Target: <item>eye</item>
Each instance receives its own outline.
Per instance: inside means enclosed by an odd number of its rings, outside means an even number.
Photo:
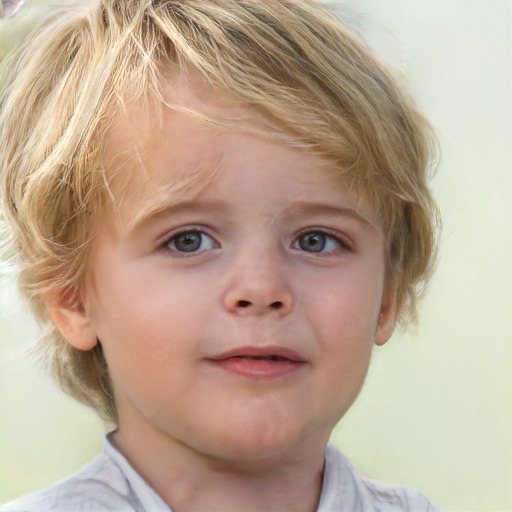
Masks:
[[[165,243],[164,247],[169,250],[181,253],[198,253],[216,248],[217,245],[213,238],[205,233],[198,230],[188,230],[186,231],[182,231],[171,236]]]
[[[319,231],[312,231],[303,234],[296,240],[294,247],[306,252],[313,253],[326,253],[333,252],[346,246],[341,241],[332,235]]]

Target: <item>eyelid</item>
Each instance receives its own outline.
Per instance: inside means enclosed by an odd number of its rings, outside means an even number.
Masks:
[[[328,228],[313,227],[309,227],[302,230],[294,237],[293,244],[294,244],[302,237],[308,234],[321,234],[325,236],[329,237],[335,240],[339,245],[341,250],[350,251],[354,251],[355,247],[353,242],[350,237],[336,230]],[[322,254],[332,254],[334,251],[330,251],[323,253],[310,253],[319,255]]]
[[[196,233],[207,236],[212,239],[216,247],[215,248],[220,247],[220,244],[207,227],[200,225],[185,225],[166,232],[166,234],[159,238],[156,244],[157,251],[164,252],[171,252],[182,257],[187,257],[187,253],[171,249],[168,247],[172,240],[182,234],[191,233]],[[190,252],[188,256],[200,254],[206,251]]]

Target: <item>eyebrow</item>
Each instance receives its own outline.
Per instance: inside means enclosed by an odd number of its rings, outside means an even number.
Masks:
[[[136,231],[150,224],[175,215],[190,213],[227,213],[229,207],[222,201],[213,199],[211,200],[189,200],[183,201],[177,200],[174,202],[167,201],[162,204],[155,204],[143,210],[128,223],[128,231]]]
[[[197,199],[184,201],[166,202],[162,204],[154,204],[150,208],[145,209],[130,222],[128,228],[129,231],[136,231],[152,223],[175,215],[191,213],[206,214],[222,214],[229,216],[230,207],[223,201],[214,199]],[[301,201],[292,203],[276,213],[272,216],[272,220],[282,217],[286,218],[319,216],[330,217],[345,217],[356,221],[362,224],[376,228],[375,224],[361,214],[353,208],[306,201]]]
[[[339,217],[349,217],[363,224],[375,227],[374,223],[355,209],[350,207],[338,206],[306,201],[293,202],[292,204],[276,214],[275,216],[285,216],[289,217],[304,216],[316,216]]]

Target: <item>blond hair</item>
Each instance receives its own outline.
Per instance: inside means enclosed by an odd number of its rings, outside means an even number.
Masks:
[[[0,176],[3,218],[7,227],[4,244],[19,266],[20,287],[46,331],[42,350],[63,390],[94,408],[106,419],[116,422],[116,411],[108,370],[99,345],[90,351],[80,351],[67,343],[52,322],[42,296],[57,288],[72,301],[79,296],[87,271],[88,256],[94,232],[94,222],[105,203],[109,178],[106,168],[109,135],[116,120],[129,105],[162,103],[162,86],[170,77],[195,75],[213,91],[229,95],[264,118],[269,135],[297,143],[334,163],[342,179],[378,212],[382,220],[388,247],[388,280],[393,284],[402,321],[414,317],[416,302],[428,280],[435,252],[437,210],[426,185],[437,147],[430,128],[409,97],[356,36],[322,6],[310,0],[91,0],[55,11],[10,60],[0,99]]]

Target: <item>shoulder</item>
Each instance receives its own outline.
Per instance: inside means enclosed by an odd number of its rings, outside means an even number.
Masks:
[[[324,487],[318,512],[337,512],[341,511],[362,512],[376,511],[389,512],[441,512],[441,510],[424,495],[415,489],[404,486],[384,483],[363,476],[355,469],[345,456],[334,447],[329,445],[326,452],[326,462],[324,480]]]
[[[2,506],[2,512],[45,512],[49,511],[56,512],[103,512],[114,510],[124,512],[139,510],[130,487],[120,470],[106,454],[102,453],[76,474],[40,491],[33,493]]]
[[[362,485],[370,500],[382,506],[382,510],[390,511],[411,512],[440,512],[442,511],[422,493],[416,489],[404,486],[389,484],[367,478],[363,476],[359,476]]]

